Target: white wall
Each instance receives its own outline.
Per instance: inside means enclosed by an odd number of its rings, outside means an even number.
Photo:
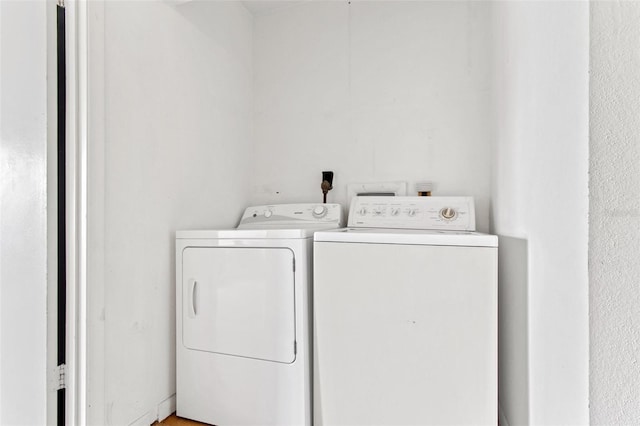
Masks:
[[[561,424],[589,424],[589,382],[588,275],[587,271],[588,205],[589,5],[585,2],[495,2],[494,7],[495,52],[496,140],[494,151],[492,202],[492,232],[525,241],[518,250],[501,251],[500,264],[519,265],[520,272],[500,276],[501,293],[508,298],[501,300],[501,355],[500,378],[500,403],[508,424],[556,425]],[[504,327],[512,318],[503,314],[521,303],[522,288],[526,290],[527,327],[528,335],[524,341],[518,327]],[[524,377],[529,394],[519,392]],[[524,356],[526,363],[519,364]]]
[[[175,301],[174,234],[177,229],[233,227],[248,200],[250,171],[247,159],[250,155],[252,58],[251,15],[237,2],[194,2],[175,6],[165,2],[105,2],[103,9],[94,6],[90,23],[95,32],[90,60],[94,67],[103,64],[103,81],[98,81],[101,72],[93,73],[92,87],[104,91],[104,98],[91,98],[103,115],[92,115],[93,136],[90,143],[89,284],[89,424],[150,424],[158,415],[169,414],[175,389]]]
[[[636,2],[591,2],[591,74],[590,87],[591,149],[590,168],[591,178],[589,258],[590,271],[591,355],[590,365],[591,379],[590,406],[591,424],[624,425],[640,423],[640,285],[640,165],[640,83],[638,79],[640,43],[640,4]]]
[[[31,425],[46,424],[47,402],[46,386],[47,302],[47,115],[47,12],[45,2],[1,1],[0,6],[0,183],[0,378],[0,425]]]
[[[346,184],[354,182],[408,181],[410,193],[414,194],[414,182],[424,180],[435,182],[434,195],[472,195],[476,197],[479,230],[488,230],[488,211],[490,192],[490,141],[492,124],[490,118],[490,9],[485,2],[319,2],[304,3],[255,17],[254,27],[254,164],[252,199],[253,203],[308,202],[321,201],[321,170],[332,170],[336,173],[334,189],[329,195],[329,201],[347,204]]]
[[[588,5],[583,3],[535,2],[307,2],[256,17],[252,31],[251,16],[236,2],[195,2],[174,6],[152,2],[107,2],[102,16],[104,48],[104,145],[92,147],[93,170],[98,172],[93,182],[89,236],[92,241],[90,282],[100,283],[88,321],[104,325],[92,347],[103,349],[105,370],[89,391],[98,396],[89,410],[94,423],[118,424],[152,420],[157,406],[174,391],[173,342],[173,230],[183,228],[232,226],[246,203],[320,201],[320,171],[335,170],[337,183],[328,200],[346,203],[347,182],[396,180],[436,182],[435,194],[468,194],[477,197],[479,230],[489,230],[491,204],[493,232],[521,240],[514,255],[519,269],[508,275],[519,282],[517,298],[525,294],[527,371],[518,376],[527,390],[526,401],[503,399],[505,416],[513,424],[586,424],[588,420],[587,212],[588,106]],[[92,64],[100,64],[99,44]],[[503,390],[514,384],[501,378]],[[252,117],[254,145],[249,144]]]

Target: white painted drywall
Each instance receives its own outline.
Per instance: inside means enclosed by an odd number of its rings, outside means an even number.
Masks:
[[[590,232],[589,245],[591,350],[590,371],[590,407],[591,425],[623,425],[640,424],[640,254],[640,102],[640,54],[640,4],[636,2],[591,2],[591,44],[590,117],[591,121],[590,162]]]
[[[521,264],[523,252],[527,259],[520,269],[526,271],[526,283],[514,273],[517,282],[505,282],[505,276],[501,278],[500,286],[527,287],[528,335],[525,343],[517,326],[501,334],[501,353],[508,344],[510,357],[501,360],[500,393],[502,410],[509,424],[556,425],[583,425],[589,422],[589,340],[587,251],[588,238],[589,22],[589,6],[587,2],[495,2],[494,7],[494,69],[496,104],[496,140],[494,151],[492,201],[492,233],[526,240],[527,250],[501,251],[500,263]],[[527,380],[528,395],[516,391],[523,385],[521,380]],[[517,363],[525,357],[528,362],[528,371],[521,371],[527,366]],[[500,302],[522,304],[520,298]],[[511,293],[518,298],[522,292]],[[499,321],[511,321],[503,316]]]
[[[347,182],[394,180],[434,180],[436,194],[460,194],[477,196],[479,229],[488,230],[490,201],[493,231],[525,240],[515,280],[526,271],[528,371],[519,377],[528,390],[523,418],[508,401],[504,411],[511,424],[582,424],[588,421],[587,236],[588,6],[582,3],[370,2],[308,2],[255,17],[252,36],[251,17],[234,2],[194,2],[173,6],[152,2],[107,2],[104,14],[104,144],[94,154],[93,170],[100,171],[93,197],[94,207],[105,206],[92,234],[105,237],[95,242],[93,278],[103,281],[103,309],[93,309],[91,321],[104,322],[104,380],[104,398],[88,409],[107,424],[152,420],[154,408],[173,391],[173,230],[180,228],[232,226],[246,203],[318,201],[321,170],[335,170],[337,184],[328,199],[345,203]],[[254,145],[249,143],[252,117]]]
[[[0,355],[0,425],[46,425],[47,403],[46,347],[47,343],[47,197],[47,6],[45,2],[1,1],[0,6],[0,155]]]
[[[94,141],[103,139],[102,146],[90,145],[89,181],[89,266],[90,300],[89,325],[98,331],[98,340],[92,340],[92,329],[88,329],[89,351],[103,351],[100,357],[89,357],[89,421],[98,424],[149,424],[170,407],[175,388],[175,303],[174,232],[178,229],[233,227],[248,201],[250,166],[252,60],[251,15],[237,2],[193,2],[176,5],[166,2],[105,2],[102,10],[94,6],[90,9],[94,40],[90,57],[90,67],[103,64],[103,86],[96,80],[101,73],[92,74],[91,86],[103,91],[103,116],[91,116]],[[92,371],[103,377],[92,380]]]
[[[335,171],[334,190],[329,193],[329,201],[346,203],[346,184],[354,182],[407,181],[412,195],[415,181],[425,180],[434,182],[436,195],[472,195],[476,197],[478,229],[488,231],[488,211],[490,192],[491,135],[490,82],[490,9],[485,2],[323,2],[302,3],[254,18],[254,164],[252,202],[257,203],[302,202],[321,201],[321,170]]]

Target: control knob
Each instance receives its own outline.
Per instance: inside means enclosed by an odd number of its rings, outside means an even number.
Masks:
[[[313,217],[317,218],[321,218],[325,216],[326,215],[328,210],[327,209],[326,207],[322,205],[319,205],[315,207],[312,212]]]
[[[266,218],[270,218],[272,215],[273,214],[272,211],[268,210],[267,210],[265,211],[264,212],[264,217]]]
[[[448,220],[454,219],[456,215],[456,210],[450,207],[446,207],[440,210],[440,215],[443,219]]]

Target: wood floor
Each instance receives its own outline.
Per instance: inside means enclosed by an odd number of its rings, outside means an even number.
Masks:
[[[178,417],[174,413],[170,416],[161,422],[156,422],[152,425],[163,426],[161,425],[170,426],[210,426],[206,424]]]

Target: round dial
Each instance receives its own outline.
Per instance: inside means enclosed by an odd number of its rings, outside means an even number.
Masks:
[[[366,215],[367,213],[367,209],[365,207],[361,207],[358,211],[358,214],[362,216]]]
[[[400,213],[400,209],[398,208],[392,208],[391,210],[391,214],[392,216],[396,216]]]
[[[273,214],[272,211],[268,210],[267,210],[265,211],[264,212],[264,217],[266,218],[270,218],[272,215]]]
[[[418,210],[416,209],[410,209],[408,212],[408,216],[410,217],[414,217],[417,214]]]
[[[324,217],[327,213],[327,209],[325,206],[319,205],[314,208],[312,213],[314,217],[319,218]]]
[[[446,220],[450,220],[455,218],[457,213],[455,209],[450,207],[446,207],[440,210],[440,216]]]

